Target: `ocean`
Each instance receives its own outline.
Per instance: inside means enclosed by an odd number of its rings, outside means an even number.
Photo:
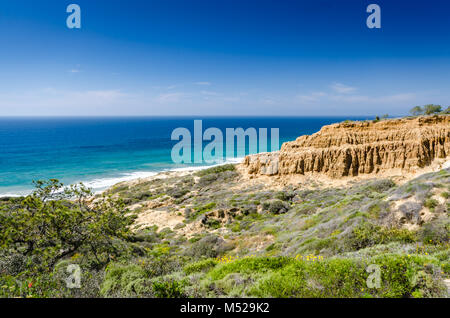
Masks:
[[[179,142],[171,140],[171,133],[175,128],[184,127],[193,132],[194,119],[202,119],[203,131],[210,127],[219,128],[225,137],[225,128],[268,128],[279,128],[279,136],[280,146],[284,142],[296,139],[299,135],[310,134],[319,131],[321,126],[350,119],[368,119],[369,117],[219,117],[177,117],[77,118],[46,118],[36,117],[24,118],[2,117],[0,121],[0,196],[9,196],[26,195],[33,190],[33,180],[58,179],[66,185],[82,182],[95,191],[99,191],[121,181],[154,175],[159,172],[177,169],[187,169],[203,167],[208,164],[175,164],[171,157],[172,147]],[[243,158],[226,158],[231,162],[237,162]],[[269,151],[279,149],[270,149],[270,133],[268,140]],[[245,153],[250,153],[247,146]],[[203,146],[210,142],[204,141]]]

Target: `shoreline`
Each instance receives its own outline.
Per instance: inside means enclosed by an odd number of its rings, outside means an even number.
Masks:
[[[80,183],[83,183],[86,187],[91,189],[94,195],[100,194],[112,187],[120,183],[137,181],[155,177],[162,174],[181,172],[192,172],[206,169],[217,166],[228,164],[238,164],[242,163],[245,157],[240,158],[234,158],[228,159],[220,163],[201,165],[203,166],[191,166],[169,169],[158,171],[137,171],[125,173],[121,173],[121,177],[109,177],[99,178],[88,181],[79,181],[65,185],[68,186]],[[34,190],[25,190],[22,192],[12,192],[0,193],[0,199],[24,197],[31,194]]]
[[[143,180],[170,173],[179,173],[184,172],[189,173],[210,168],[216,166],[228,164],[242,164],[246,156],[242,157],[227,159],[219,163],[210,164],[204,163],[198,166],[192,165],[191,166],[167,168],[157,171],[148,171],[142,170],[140,171],[118,172],[116,176],[106,176],[97,178],[87,181],[83,181],[69,182],[66,186],[82,183],[88,188],[91,189],[94,195],[100,194],[114,186],[126,182],[131,182]],[[392,171],[388,173],[377,174],[376,177],[391,176],[396,177],[400,177],[400,179],[407,179],[413,175],[435,170],[437,168],[435,164],[441,160],[436,160],[433,164],[427,167],[421,168],[417,168],[417,173],[408,173],[406,177],[400,170],[398,175]],[[8,191],[4,193],[0,193],[0,198],[24,197],[32,193],[34,189],[30,187],[28,190]],[[349,178],[345,177],[340,181],[345,181],[351,179],[358,179],[373,178],[375,175],[368,175]],[[444,168],[444,169],[450,167],[450,163],[447,158],[439,165]],[[286,178],[305,178],[307,174],[304,176],[290,176]],[[272,153],[277,151],[270,152],[263,152],[250,155],[252,156],[268,153]],[[294,137],[294,140],[286,140],[279,146],[281,147],[283,143],[296,140]],[[316,178],[321,179],[324,177],[319,174]],[[320,132],[325,125],[320,128],[320,130],[315,132],[316,133]],[[363,122],[368,120],[356,120],[359,122]],[[395,118],[389,118],[388,121],[397,119]],[[339,124],[341,122],[336,122],[330,125]],[[335,180],[330,184],[336,184]],[[302,135],[297,137],[298,138],[304,135]],[[410,117],[404,117],[408,119]]]

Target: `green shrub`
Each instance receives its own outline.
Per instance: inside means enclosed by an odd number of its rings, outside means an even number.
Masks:
[[[450,224],[448,218],[440,218],[424,224],[419,232],[419,236],[422,242],[428,244],[444,244],[449,242]]]
[[[282,298],[293,297],[297,298],[312,297],[352,297],[359,296],[362,290],[365,286],[366,275],[362,275],[363,269],[351,260],[336,259],[325,262],[310,262],[299,260],[291,263],[277,271],[273,271],[266,275],[250,290],[250,295],[258,297],[273,297]]]
[[[200,187],[204,187],[209,185],[218,180],[219,176],[215,174],[210,174],[203,176],[199,179],[198,184]]]
[[[117,264],[110,264],[105,271],[105,277],[100,290],[101,295],[107,297],[115,296],[122,297],[129,297],[142,296],[151,292],[150,288],[146,282],[147,280],[144,269],[136,264],[127,265]]]
[[[368,222],[363,222],[363,223],[355,227],[347,238],[344,244],[348,246],[352,250],[357,250],[379,244],[385,244],[391,242],[397,242],[410,243],[415,242],[416,238],[414,233],[410,231],[405,229],[401,229],[381,227]]]
[[[421,106],[417,106],[413,107],[410,111],[410,112],[413,116],[417,116],[422,115],[424,111]]]
[[[209,227],[209,228],[216,229],[220,228],[222,224],[221,223],[219,220],[211,218],[210,218],[206,221],[205,225]]]
[[[428,104],[423,107],[425,115],[429,115],[443,111],[441,105]]]
[[[434,208],[440,203],[435,199],[430,198],[425,201],[424,206],[428,208],[432,211],[434,211]]]
[[[367,187],[369,190],[374,191],[380,193],[384,192],[395,186],[395,184],[392,180],[388,179],[382,179],[380,180],[370,181]]]
[[[186,253],[190,256],[192,256],[196,258],[200,258],[204,257],[209,258],[213,258],[217,257],[222,254],[227,250],[232,247],[227,245],[222,238],[214,235],[209,235],[204,237],[198,241],[193,243]]]
[[[247,285],[246,294],[251,297],[293,297],[298,298],[321,297],[411,297],[419,294],[428,297],[442,297],[446,292],[445,287],[442,283],[442,278],[438,272],[433,258],[414,255],[410,256],[393,254],[386,254],[368,259],[342,259],[338,258],[318,261],[297,260],[285,257],[263,258],[248,258],[217,266],[207,275],[215,282],[235,273],[246,276],[250,275]],[[381,279],[379,288],[368,288],[367,281],[372,272],[366,269],[372,264],[378,267]]]
[[[171,189],[167,191],[167,194],[173,197],[174,198],[180,198],[184,196],[185,195],[190,192],[189,189],[184,188],[180,188],[176,187],[175,188],[171,188]]]
[[[242,259],[229,263],[217,265],[214,269],[207,274],[214,280],[218,280],[223,278],[227,275],[231,273],[242,273],[251,274],[257,272],[259,273],[277,269],[284,267],[286,264],[296,261],[292,258],[286,257],[265,257],[257,258],[251,257],[247,257]]]
[[[284,202],[280,200],[270,200],[272,201],[267,201],[263,203],[263,209],[268,211],[273,214],[279,214],[286,213],[289,209],[289,205]]]
[[[152,286],[155,297],[160,298],[185,298],[186,296],[184,289],[186,282],[184,281],[179,281],[171,279],[167,280],[158,280],[154,282]]]
[[[234,171],[236,170],[235,165],[231,164],[224,164],[226,165],[221,165],[206,169],[196,172],[196,175],[201,177],[204,176],[212,174],[216,174],[221,173],[227,171]]]
[[[131,228],[137,216],[127,209],[122,200],[105,197],[100,200],[90,201],[91,191],[81,184],[65,188],[56,178],[46,181],[35,181],[36,190],[13,207],[9,208],[0,207],[0,253],[8,254],[14,251],[28,258],[27,263],[31,264],[32,258],[36,259],[35,266],[37,271],[42,272],[49,271],[59,261],[76,253],[82,253],[87,256],[92,256],[92,261],[96,261],[98,266],[102,266],[108,262],[111,256],[115,257],[126,254],[128,250],[125,241],[132,236]]]
[[[292,200],[292,199],[295,195],[295,193],[291,191],[280,191],[275,194],[275,198],[282,201],[288,201]]]
[[[183,270],[187,275],[194,273],[203,271],[208,270],[212,268],[218,264],[217,260],[213,259],[210,258],[189,264],[184,267]]]
[[[194,209],[196,213],[194,214],[197,215],[202,214],[210,211],[216,207],[216,203],[215,202],[211,202],[207,204],[194,208]]]
[[[115,186],[108,191],[112,194],[113,194],[125,191],[129,189],[129,186],[127,185],[117,185]]]

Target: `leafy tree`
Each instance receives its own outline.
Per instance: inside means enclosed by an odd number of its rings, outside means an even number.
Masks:
[[[20,255],[34,262],[33,269],[40,271],[51,268],[60,260],[78,253],[88,256],[98,265],[103,265],[122,253],[124,249],[123,242],[131,236],[131,226],[134,222],[135,216],[129,212],[121,201],[108,197],[93,199],[91,191],[81,184],[65,188],[56,178],[48,181],[35,181],[36,190],[30,195],[21,200],[8,204],[3,204],[0,208],[0,254],[6,254]]]
[[[424,111],[426,115],[430,115],[436,113],[441,112],[441,110],[442,110],[440,105],[429,104],[424,106]]]
[[[442,112],[444,114],[450,114],[450,106],[448,106],[447,109]]]
[[[424,111],[421,106],[417,106],[413,107],[410,111],[410,113],[414,116],[418,116],[423,114],[424,112]]]

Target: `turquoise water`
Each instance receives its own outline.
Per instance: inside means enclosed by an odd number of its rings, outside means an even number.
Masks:
[[[225,128],[269,128],[279,128],[280,145],[286,141],[293,140],[302,134],[311,134],[319,130],[324,125],[349,119],[367,119],[351,117],[280,117],[274,118],[260,117],[250,118],[246,117],[194,118],[166,118],[160,117],[156,118],[0,118],[0,196],[28,194],[33,188],[32,180],[56,178],[66,184],[83,182],[95,190],[100,190],[124,180],[147,176],[166,170],[181,169],[206,164],[174,164],[171,158],[171,149],[178,141],[171,141],[171,132],[178,127],[186,127],[193,133],[194,119],[203,119],[203,131],[210,127],[218,127],[223,133],[225,139]],[[270,135],[269,133],[268,144],[270,151]],[[209,142],[203,142],[204,146]]]

